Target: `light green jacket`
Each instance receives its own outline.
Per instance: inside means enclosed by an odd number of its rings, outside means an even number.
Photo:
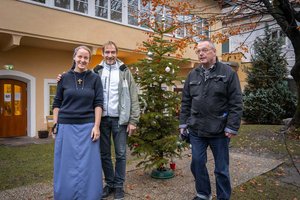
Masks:
[[[124,125],[131,124],[137,126],[137,125],[139,121],[140,114],[140,110],[138,98],[138,94],[136,84],[132,75],[130,71],[125,64],[119,60],[116,62],[120,62],[119,73],[120,71],[120,78],[118,90],[119,98],[119,103],[118,107],[119,111],[119,125]],[[103,69],[102,62],[94,68],[94,72],[98,74],[101,77]]]

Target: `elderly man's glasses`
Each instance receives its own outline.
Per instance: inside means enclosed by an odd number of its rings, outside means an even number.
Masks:
[[[201,52],[206,53],[210,50],[212,49],[210,48],[211,49],[205,48],[201,49],[197,49],[196,51],[196,54],[200,54]]]

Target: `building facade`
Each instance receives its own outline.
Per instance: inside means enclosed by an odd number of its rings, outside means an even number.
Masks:
[[[242,42],[246,40],[246,44],[249,49],[249,51],[248,52],[244,52],[244,55],[242,61],[245,62],[251,62],[251,55],[255,54],[254,49],[254,43],[255,39],[260,38],[264,38],[265,34],[266,23],[262,23],[254,30],[252,32],[252,30],[247,33],[239,34],[241,35],[231,36],[229,39],[229,52],[233,52],[239,47]],[[294,50],[292,45],[289,39],[285,36],[284,35],[281,29],[278,25],[273,23],[269,23],[268,25],[272,33],[272,37],[277,38],[283,38],[284,42],[283,41],[282,52],[285,54],[288,65],[287,67],[288,71],[288,77],[286,78],[292,79],[290,72],[295,63],[295,59]]]
[[[1,0],[0,9],[0,109],[0,137],[28,136],[35,137],[38,131],[46,129],[46,116],[50,115],[52,111],[51,105],[55,95],[57,74],[67,71],[72,63],[72,57],[74,48],[80,45],[85,45],[91,48],[93,53],[90,68],[98,64],[102,59],[101,48],[104,43],[110,40],[115,42],[119,48],[118,57],[127,64],[134,63],[145,55],[136,52],[137,45],[142,43],[147,37],[145,33],[148,29],[139,23],[143,12],[151,12],[151,3],[143,6],[140,0]],[[182,67],[180,76],[185,76],[191,69],[197,61],[193,48],[187,48],[183,57],[190,58],[190,62]],[[176,37],[181,37],[186,34],[184,28],[176,32]],[[160,7],[163,14],[167,8]],[[184,20],[188,18],[183,16],[177,20]],[[214,30],[219,27],[210,27]],[[197,25],[202,26],[202,21]],[[222,48],[218,44],[218,49]]]

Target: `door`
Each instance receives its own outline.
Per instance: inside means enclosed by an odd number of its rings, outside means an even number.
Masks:
[[[0,79],[0,133],[0,137],[5,137],[26,136],[27,134],[27,100],[26,83],[20,81],[8,79]]]

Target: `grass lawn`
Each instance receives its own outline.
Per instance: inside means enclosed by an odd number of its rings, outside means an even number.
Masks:
[[[242,125],[240,130],[239,135],[231,140],[231,147],[236,148],[240,150],[252,151],[258,153],[266,154],[266,153],[283,155],[283,156],[287,154],[287,152],[284,140],[285,136],[279,132],[283,125]],[[289,149],[295,156],[300,155],[300,140],[292,137],[286,137],[286,141]]]
[[[251,180],[233,189],[232,200],[275,200],[279,199],[294,200],[300,200],[300,186],[287,181],[286,178],[290,179],[296,177],[300,180],[300,176],[297,172],[292,163],[289,155],[287,152],[287,148],[289,150],[294,162],[298,162],[298,169],[300,165],[300,139],[290,135],[284,136],[280,131],[281,125],[243,125],[240,130],[239,136],[232,139],[231,144],[231,148],[235,151],[240,151],[246,153],[251,153],[260,156],[266,156],[272,158],[279,158],[285,161],[282,165],[273,170]],[[287,144],[286,148],[285,142]]]
[[[53,173],[53,160],[54,144],[52,143],[50,144],[36,144],[24,146],[16,147],[0,146],[0,170],[1,168],[0,177],[0,190],[3,190],[21,186],[35,183],[42,182],[52,181]]]
[[[272,171],[255,178],[233,189],[233,193],[231,199],[234,200],[282,200],[280,199],[289,200],[300,200],[300,188],[294,185],[284,182],[280,180],[280,176],[284,176],[280,172],[284,174],[282,166]]]
[[[52,182],[53,178],[53,170],[54,148],[54,142],[48,144],[34,144],[23,146],[11,147],[13,146],[0,146],[0,191],[13,188],[36,183],[47,182]],[[130,157],[127,161],[128,164],[133,162],[138,158],[134,157]],[[112,159],[115,156],[114,151],[114,147],[112,144]]]

